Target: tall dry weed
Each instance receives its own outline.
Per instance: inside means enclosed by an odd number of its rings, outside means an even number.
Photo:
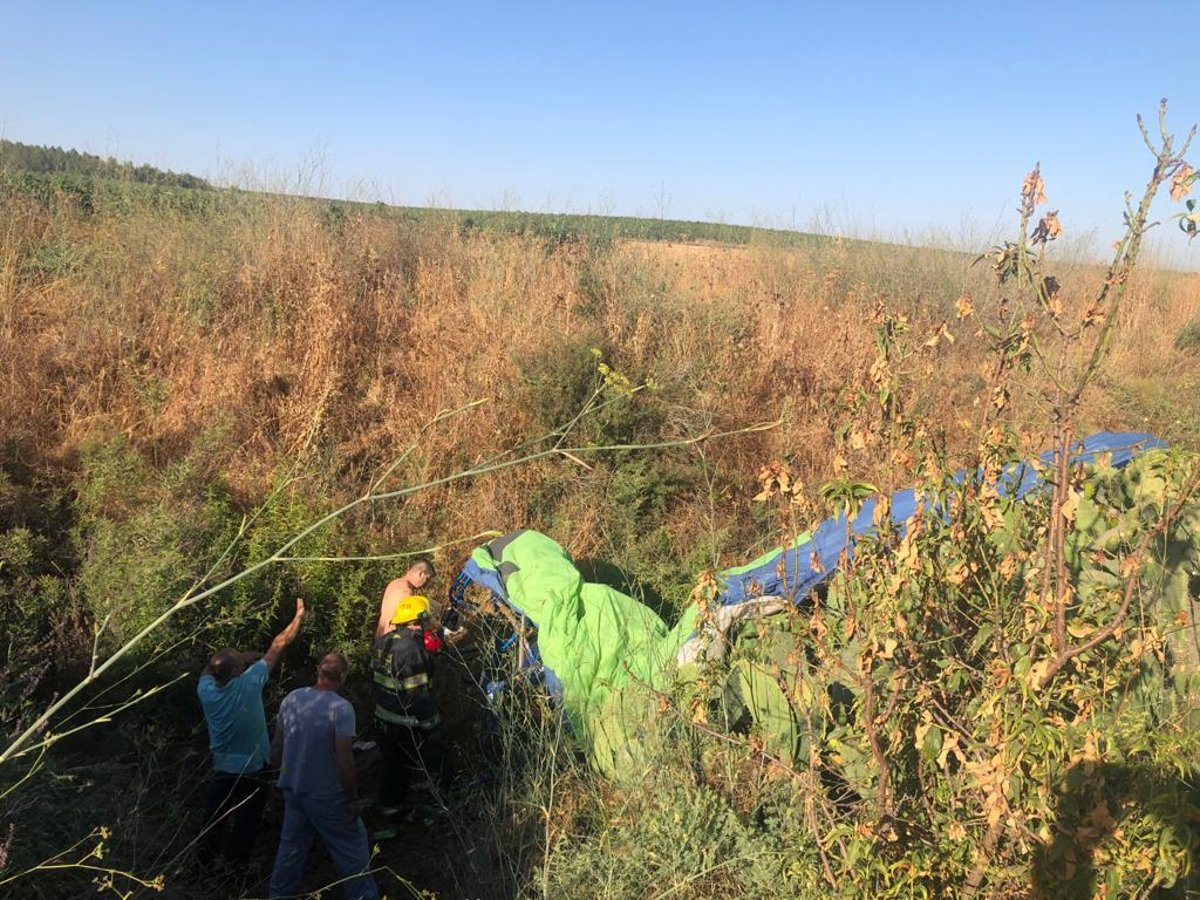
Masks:
[[[420,227],[394,218],[353,215],[331,222],[318,205],[282,198],[231,208],[214,221],[150,212],[90,217],[66,205],[48,211],[7,198],[1,285],[4,433],[46,464],[67,465],[82,444],[102,433],[123,433],[160,465],[185,456],[199,435],[217,430],[223,435],[217,464],[248,502],[264,494],[281,460],[316,453],[327,469],[323,489],[344,493],[385,462],[435,411],[482,398],[488,404],[454,428],[429,436],[405,474],[420,478],[511,445],[529,433],[534,420],[520,389],[523,377],[558,346],[594,342],[616,369],[656,381],[668,403],[694,417],[738,423],[787,413],[783,428],[712,453],[724,482],[748,487],[763,458],[788,456],[804,478],[817,481],[834,453],[829,414],[862,387],[871,356],[868,320],[877,299],[908,311],[912,329],[932,334],[952,317],[955,298],[982,293],[988,273],[959,254],[832,241],[806,248],[700,246],[631,242],[604,249],[482,232],[463,235],[452,221]],[[1187,381],[1187,367],[1171,345],[1200,307],[1194,278],[1149,274],[1138,280],[1114,356],[1113,379]],[[957,326],[934,360],[913,362],[927,420],[957,446],[967,438],[981,342]],[[532,475],[515,473],[487,486],[466,486],[413,502],[419,516],[453,508],[456,523],[521,522]],[[869,475],[889,484],[904,480],[882,460],[863,459]],[[1112,409],[1096,403],[1095,420],[1113,427]],[[1034,416],[1038,398],[1019,398]]]

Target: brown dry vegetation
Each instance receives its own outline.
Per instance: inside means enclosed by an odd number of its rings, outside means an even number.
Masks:
[[[321,449],[330,501],[355,491],[437,411],[482,398],[487,404],[424,439],[409,480],[450,471],[473,457],[502,451],[539,431],[530,385],[560,348],[600,348],[607,363],[635,379],[652,378],[682,417],[743,424],[791,412],[780,429],[715,451],[722,482],[745,487],[759,463],[786,454],[809,480],[819,481],[831,458],[830,424],[846,391],[862,383],[872,339],[864,323],[879,298],[911,317],[914,330],[931,334],[946,320],[959,340],[913,364],[917,401],[953,447],[961,444],[979,384],[980,342],[954,321],[953,302],[961,293],[987,298],[990,274],[968,256],[832,241],[818,250],[632,243],[596,250],[581,243],[550,248],[532,239],[489,234],[462,237],[452,224],[421,228],[376,217],[352,217],[331,229],[313,203],[283,200],[217,221],[146,216],[88,216],[11,199],[6,203],[0,321],[0,425],[7,444],[31,467],[69,468],[82,444],[120,433],[158,467],[185,457],[205,432],[220,431],[209,463],[223,471],[247,503],[262,498],[280,461]],[[1175,337],[1200,314],[1200,280],[1193,276],[1143,272],[1128,299],[1109,381],[1125,391],[1156,383],[1163,398],[1196,389],[1195,358],[1174,348]],[[414,497],[413,518],[437,517],[442,531],[527,522],[523,501],[534,473],[519,472],[445,493]],[[1085,416],[1094,427],[1151,427],[1168,437],[1194,441],[1194,420],[1175,422],[1157,409],[1132,409],[1098,393]],[[30,262],[52,247],[67,270],[46,272]],[[1081,293],[1094,271],[1081,267],[1061,279]],[[904,472],[882,473],[866,458],[863,473],[903,482]],[[564,536],[575,550],[592,551],[587,541]]]

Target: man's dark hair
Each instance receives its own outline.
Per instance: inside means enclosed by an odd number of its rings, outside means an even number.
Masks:
[[[227,683],[238,674],[238,666],[240,659],[239,652],[232,648],[223,648],[214,653],[210,659],[209,664],[210,671],[218,684],[223,685]]]
[[[345,655],[338,651],[332,651],[325,656],[319,664],[318,673],[320,678],[339,685],[343,683],[348,672],[349,664]]]
[[[436,577],[436,571],[433,562],[429,557],[422,556],[415,559],[410,568],[420,566],[422,566],[427,569],[430,578]]]

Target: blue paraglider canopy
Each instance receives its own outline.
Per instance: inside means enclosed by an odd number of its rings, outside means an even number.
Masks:
[[[878,498],[871,498],[862,506],[847,532],[845,514],[827,520],[815,528],[808,538],[763,558],[751,566],[732,569],[722,573],[720,599],[724,604],[733,605],[758,596],[784,596],[798,603],[836,570],[845,553],[847,558],[853,554],[855,540],[873,532]],[[1120,468],[1142,452],[1168,447],[1166,443],[1148,434],[1101,432],[1075,443],[1071,456],[1071,465],[1093,463],[1102,455],[1109,454],[1112,467]],[[996,486],[999,495],[1018,499],[1047,485],[1041,473],[1053,463],[1053,450],[1039,456],[1039,465],[1022,462],[1010,464],[1002,473]],[[902,527],[916,512],[920,502],[916,490],[910,488],[891,495],[890,518]],[[959,482],[965,479],[965,471],[956,475]]]

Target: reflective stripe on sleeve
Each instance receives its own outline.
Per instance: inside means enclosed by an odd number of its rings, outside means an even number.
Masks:
[[[440,715],[436,714],[429,719],[423,720],[416,717],[394,712],[380,706],[376,706],[374,715],[379,721],[390,724],[425,730],[431,729],[440,723]]]
[[[395,692],[402,691],[410,691],[429,684],[431,679],[424,673],[414,675],[399,681],[384,672],[373,670],[372,675],[373,682],[386,690]]]

